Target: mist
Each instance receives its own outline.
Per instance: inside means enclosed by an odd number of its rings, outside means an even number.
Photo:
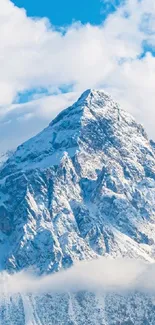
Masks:
[[[114,291],[118,292],[122,291],[126,292],[136,290],[143,292],[148,292],[155,293],[155,264],[150,264],[136,260],[122,259],[114,259],[98,258],[100,259],[89,261],[79,262],[70,269],[46,276],[36,276],[29,272],[22,272],[11,275],[5,272],[0,274],[0,278],[1,294],[3,294],[4,288],[7,295],[12,295],[20,293],[23,294],[30,294],[59,293],[83,291],[96,292],[101,292]]]

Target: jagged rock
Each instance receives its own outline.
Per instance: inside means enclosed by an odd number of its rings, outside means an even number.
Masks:
[[[48,127],[36,136],[23,144],[2,164],[0,172],[0,199],[1,203],[0,212],[0,251],[6,252],[0,255],[1,268],[11,271],[16,271],[33,266],[38,273],[49,273],[58,271],[62,268],[68,268],[79,260],[89,259],[104,256],[139,258],[149,262],[154,261],[155,241],[155,157],[154,142],[149,140],[142,126],[135,122],[134,118],[124,110],[102,91],[87,90],[74,105],[63,111],[52,121]],[[81,323],[78,319],[82,306],[79,306],[79,298],[73,298],[76,311],[76,321],[64,321],[64,324],[117,324],[117,321],[110,320],[107,311],[106,322],[102,317],[96,322],[87,315],[89,323],[85,320]],[[148,323],[144,321],[145,315],[139,322],[134,319],[128,311],[124,311],[124,317],[120,324],[143,324],[154,324],[154,318]],[[44,314],[40,324],[62,324],[51,319],[48,323]],[[88,293],[90,307],[94,298]],[[69,304],[68,298],[65,303]]]

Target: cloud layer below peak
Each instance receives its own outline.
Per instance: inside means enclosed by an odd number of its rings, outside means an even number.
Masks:
[[[102,293],[111,291],[114,292],[126,292],[138,290],[139,292],[155,294],[155,265],[146,263],[141,261],[126,259],[119,259],[113,260],[111,259],[101,258],[96,260],[81,262],[66,271],[61,271],[55,274],[46,276],[38,277],[35,276],[30,273],[24,272],[17,273],[13,275],[9,275],[6,273],[0,273],[0,279],[1,283],[5,282],[5,292],[9,295],[18,294],[16,293],[26,294],[62,293],[67,292],[74,292],[86,290],[92,292],[100,292]],[[3,295],[3,290],[1,292]]]

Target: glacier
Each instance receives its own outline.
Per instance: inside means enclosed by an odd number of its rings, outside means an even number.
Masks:
[[[134,258],[153,264],[155,260],[155,143],[149,140],[143,126],[137,123],[133,117],[119,106],[111,97],[102,91],[94,90],[86,90],[75,104],[61,112],[43,131],[17,148],[1,165],[0,170],[0,264],[2,283],[5,283],[4,271],[12,273],[31,268],[39,275],[55,273],[68,268],[80,261],[95,259],[101,256],[108,258]],[[155,297],[137,292],[131,292],[126,296],[109,293],[96,295],[90,292],[82,292],[52,295],[53,294],[35,296],[31,295],[17,295],[9,298],[4,284],[0,307],[0,324],[39,325],[63,324],[67,325],[94,324],[114,325],[155,324]]]

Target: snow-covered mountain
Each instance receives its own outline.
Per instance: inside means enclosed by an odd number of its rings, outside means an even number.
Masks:
[[[21,145],[17,149],[1,167],[0,174],[0,262],[2,270],[16,271],[33,266],[40,273],[51,273],[71,266],[77,261],[105,256],[138,258],[150,262],[155,261],[155,149],[154,142],[149,140],[142,126],[136,123],[133,117],[121,108],[104,92],[93,90],[86,90],[74,105],[63,111],[51,122],[49,126],[38,135]],[[154,310],[153,303],[150,299],[134,295],[127,298],[115,297],[96,297],[88,293],[78,293],[77,296],[60,296],[52,297],[47,296],[35,298],[30,297],[25,298],[24,303],[32,306],[37,304],[37,308],[43,317],[34,316],[35,320],[28,324],[46,325],[55,324],[85,324],[155,324],[155,317],[149,322],[145,314],[137,323],[131,316],[135,305],[140,302],[139,308],[143,310],[142,306],[145,299],[147,312]],[[118,309],[121,314],[122,307],[125,313],[130,315],[118,321],[117,317],[108,318],[108,313],[111,308],[111,299],[114,299],[114,304],[119,304]],[[57,318],[58,308],[53,309],[56,304],[61,304],[63,321]],[[20,297],[13,297],[19,303],[11,302],[11,306],[24,306]],[[128,311],[125,311],[127,302],[120,299],[130,299]],[[76,310],[75,316],[69,317],[67,305],[71,314]],[[84,316],[83,321],[79,321],[81,312]],[[21,323],[16,321],[12,324],[25,324],[22,319]],[[40,303],[45,310],[45,314],[41,311]],[[93,307],[96,318],[91,316]],[[50,305],[54,316],[49,316],[51,312]]]
[[[1,152],[0,155],[0,168],[4,163],[4,162],[8,160],[10,156],[14,153],[14,150],[9,150],[5,152]]]

